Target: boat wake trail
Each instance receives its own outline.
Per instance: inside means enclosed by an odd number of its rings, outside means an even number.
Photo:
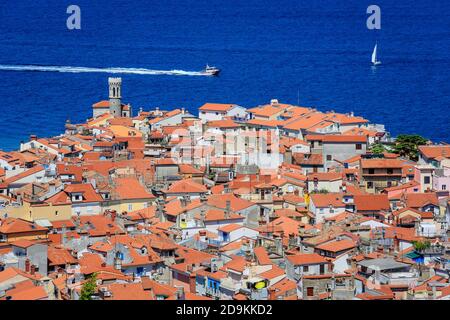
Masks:
[[[8,71],[31,72],[50,72],[73,73],[97,73],[120,74],[154,75],[162,75],[185,76],[208,76],[207,74],[200,72],[189,71],[179,70],[154,70],[142,68],[98,68],[84,67],[62,66],[50,66],[28,65],[0,65],[0,71]]]

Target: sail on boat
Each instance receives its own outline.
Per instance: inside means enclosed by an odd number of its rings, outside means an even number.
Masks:
[[[371,61],[374,66],[382,64],[381,63],[381,61],[378,61],[377,58],[377,43],[376,43],[372,54],[372,58]]]

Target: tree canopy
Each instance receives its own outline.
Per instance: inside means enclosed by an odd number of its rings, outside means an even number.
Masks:
[[[395,144],[393,147],[393,152],[403,156],[407,157],[412,160],[417,161],[418,159],[418,146],[427,144],[428,140],[419,135],[399,135],[396,139]]]
[[[96,282],[97,278],[97,274],[94,273],[82,286],[80,300],[92,300],[92,297],[95,293],[97,285]]]
[[[431,244],[428,240],[424,240],[426,241],[413,241],[413,245],[415,250],[420,252],[421,251],[430,248]]]
[[[371,150],[373,154],[381,154],[386,151],[387,151],[385,147],[381,144],[380,143],[376,143],[371,146]]]

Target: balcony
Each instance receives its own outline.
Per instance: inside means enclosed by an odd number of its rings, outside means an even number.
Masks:
[[[221,294],[219,289],[209,288],[211,287],[206,287],[205,292],[206,296],[208,296],[214,298],[220,298],[220,296]]]
[[[224,243],[223,241],[219,240],[208,239],[208,244],[219,247]]]
[[[389,272],[387,273],[381,273],[380,276],[380,282],[383,283],[391,285],[404,285],[417,284],[418,280],[418,274],[414,272]]]
[[[231,291],[237,292],[241,287],[242,286],[240,281],[236,281],[231,279],[232,278],[224,278],[221,283],[221,287]]]

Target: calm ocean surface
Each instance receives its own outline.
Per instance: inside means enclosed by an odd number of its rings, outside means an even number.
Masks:
[[[437,141],[450,141],[450,1],[369,1],[359,0],[331,1],[197,0],[128,1],[106,0],[43,1],[3,0],[0,6],[0,65],[31,65],[106,68],[112,67],[169,70],[199,71],[207,62],[224,70],[220,77],[123,74],[123,101],[132,103],[135,114],[141,106],[147,109],[157,106],[167,109],[184,106],[196,114],[199,106],[206,102],[228,102],[250,107],[278,98],[281,102],[297,104],[298,96],[301,105],[312,106],[324,111],[353,112],[377,123],[384,123],[392,134],[417,133]],[[11,71],[0,70],[0,149],[9,150],[17,148],[21,140],[27,140],[29,135],[49,136],[62,133],[66,119],[76,122],[84,121],[92,115],[91,104],[107,97],[107,73],[85,73]],[[366,27],[366,8],[371,4],[380,5],[382,12],[382,30],[369,32]],[[70,31],[66,28],[67,6],[72,3],[79,5],[82,11],[82,31]],[[370,65],[371,52],[376,41],[379,45],[379,57],[383,64],[374,71]]]

